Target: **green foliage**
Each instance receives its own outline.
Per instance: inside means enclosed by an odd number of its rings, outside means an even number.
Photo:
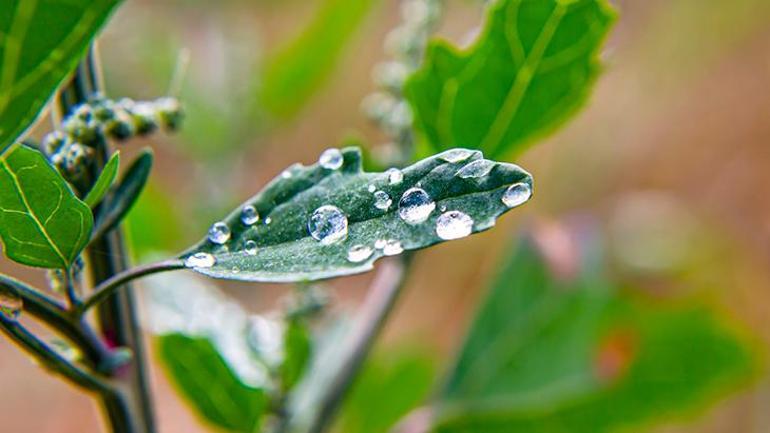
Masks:
[[[115,152],[110,158],[99,175],[98,179],[83,200],[89,207],[93,208],[100,203],[100,202],[114,182],[117,176],[120,160],[119,152]]]
[[[617,290],[603,277],[600,261],[587,254],[578,276],[556,275],[530,241],[519,244],[507,262],[478,315],[437,405],[436,432],[553,432],[560,431],[601,433],[660,420],[706,404],[753,376],[756,369],[754,354],[745,341],[705,306],[698,303],[654,303]]]
[[[31,125],[57,86],[75,66],[90,42],[111,12],[119,2],[118,0],[72,0],[65,2],[54,0],[5,0],[0,7],[0,154]]]
[[[20,263],[32,266],[48,268],[68,268],[88,242],[93,224],[93,218],[90,208],[77,198],[66,182],[39,151],[19,144],[0,159],[0,236],[3,241],[7,257]]]
[[[459,146],[476,148],[493,158],[502,158],[522,151],[526,144],[556,128],[579,108],[587,98],[600,70],[598,51],[616,15],[605,0],[499,0],[491,4],[481,37],[467,50],[459,50],[443,41],[437,41],[429,46],[423,66],[406,82],[405,93],[414,111],[416,125],[430,149],[436,151]]]
[[[182,394],[195,407],[197,412],[208,421],[227,431],[242,433],[252,433],[257,431],[267,404],[267,396],[263,389],[250,387],[242,383],[209,340],[201,337],[193,337],[180,334],[169,334],[158,337],[157,348],[169,375]]]
[[[261,101],[264,109],[274,116],[281,118],[290,117],[297,112],[320,86],[328,79],[351,37],[362,24],[372,7],[377,4],[379,0],[324,0],[319,10],[310,24],[300,35],[268,58],[261,85]]]
[[[280,369],[282,386],[286,390],[292,389],[297,384],[304,374],[312,355],[312,335],[307,325],[303,319],[296,318],[288,321],[283,337],[284,359]]]
[[[372,269],[374,261],[385,255],[427,247],[445,240],[437,231],[437,221],[445,212],[460,211],[472,218],[468,233],[490,229],[500,215],[529,199],[532,186],[532,177],[516,165],[483,160],[481,152],[455,149],[420,161],[402,170],[403,179],[392,183],[390,173],[367,173],[362,171],[360,150],[349,147],[341,152],[340,166],[334,170],[318,164],[306,167],[297,164],[287,169],[263,190],[223,220],[230,235],[222,245],[205,239],[183,255],[210,254],[216,259],[211,266],[188,263],[195,271],[212,277],[253,281],[277,281],[284,282],[312,280],[359,273]],[[335,206],[346,218],[346,236],[332,243],[321,242],[310,235],[309,220],[316,210],[327,205]],[[423,221],[409,223],[399,215],[406,209],[398,203],[406,192],[419,185],[432,201],[433,205]],[[513,184],[522,187],[528,192],[524,200],[513,205],[506,205],[503,199]],[[258,224],[243,224],[241,210],[252,205],[262,218]],[[384,208],[375,207],[375,191],[384,191],[391,202]],[[370,254],[358,260],[350,259],[349,252],[356,247],[368,248]],[[379,241],[391,241],[392,247],[377,247]]]
[[[150,175],[153,161],[152,151],[144,150],[139,154],[126,171],[122,178],[114,189],[113,193],[109,198],[104,210],[97,218],[97,232],[102,233],[108,232],[117,226],[128,214],[140,196],[146,185]]]

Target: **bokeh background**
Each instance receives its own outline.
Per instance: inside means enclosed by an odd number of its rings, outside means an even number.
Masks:
[[[587,107],[563,128],[517,160],[535,176],[538,191],[531,203],[503,218],[494,230],[420,252],[406,290],[367,369],[377,380],[362,380],[337,430],[344,433],[365,432],[366,390],[385,397],[405,385],[418,402],[456,349],[487,286],[514,239],[524,230],[533,235],[556,267],[570,267],[570,220],[588,221],[601,232],[611,271],[622,284],[658,299],[696,298],[709,304],[752,345],[759,367],[752,380],[717,401],[640,430],[664,433],[770,432],[770,381],[765,354],[770,346],[770,3],[765,0],[615,0],[621,16],[607,44],[604,56],[607,66]],[[98,41],[109,95],[149,99],[169,92],[179,59],[190,58],[179,93],[189,115],[180,134],[125,145],[126,157],[147,144],[154,148],[157,162],[150,187],[131,216],[132,251],[139,260],[180,250],[203,236],[207,227],[293,162],[313,163],[322,150],[355,137],[368,143],[375,154],[388,139],[361,113],[361,100],[377,88],[371,77],[375,65],[388,58],[382,42],[400,19],[397,0],[262,0],[256,1],[126,0]],[[98,430],[99,412],[89,398],[50,377],[2,338],[0,342],[0,430],[15,433],[78,433]],[[177,396],[154,361],[152,380],[161,432],[208,431]],[[482,20],[482,1],[448,0],[439,34],[454,41],[465,41]],[[289,289],[283,285],[217,284],[253,311],[269,311]],[[361,300],[371,274],[330,281],[335,310],[353,309]],[[43,285],[43,274],[0,260],[0,269]],[[307,37],[320,26],[324,38]],[[344,13],[328,11],[345,3]]]

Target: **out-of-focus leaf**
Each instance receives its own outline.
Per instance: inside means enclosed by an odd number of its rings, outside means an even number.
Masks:
[[[293,388],[302,377],[305,372],[312,355],[312,336],[308,327],[304,320],[298,319],[288,321],[283,337],[284,358],[281,368],[281,378],[284,389],[289,390]]]
[[[327,81],[344,49],[364,20],[368,13],[379,0],[324,0],[313,20],[301,34],[268,58],[261,86],[261,101],[264,109],[276,117],[287,118],[296,113],[314,93],[319,88]]]
[[[120,161],[119,152],[113,154],[105,165],[96,182],[83,200],[91,208],[95,207],[102,199],[114,182],[117,176]]]
[[[437,373],[437,364],[434,353],[423,347],[419,348],[388,348],[388,353],[376,353],[366,361],[365,366],[346,399],[335,431],[346,433],[384,433],[390,431],[391,426],[422,402],[427,397]]]
[[[556,276],[531,242],[520,243],[507,262],[477,318],[437,404],[434,431],[444,433],[467,432],[551,432],[560,431],[602,433],[660,420],[709,403],[751,378],[756,370],[755,355],[744,339],[701,303],[654,303],[614,290],[601,275],[601,265],[585,264],[577,277]]]
[[[360,150],[348,147],[333,158],[339,164],[334,168],[317,164],[307,167],[298,164],[289,168],[262,191],[225,218],[213,236],[205,239],[184,254],[188,267],[211,277],[243,280],[288,282],[321,279],[363,272],[372,269],[374,261],[384,256],[426,247],[450,239],[462,237],[491,228],[501,214],[527,201],[531,195],[533,177],[516,165],[485,160],[479,151],[454,149],[418,162],[400,172],[368,173],[362,171]],[[261,217],[258,223],[244,223],[243,210],[255,209]],[[311,225],[321,229],[311,231]]]
[[[48,268],[68,268],[88,242],[93,224],[93,218],[90,208],[77,198],[64,179],[48,162],[41,152],[20,144],[0,158],[0,236],[3,241],[6,257],[26,265]]]
[[[4,0],[0,6],[0,154],[31,125],[57,86],[75,66],[90,42],[117,4],[119,0]]]
[[[615,17],[615,13],[605,0],[499,0],[491,3],[482,35],[469,49],[459,50],[444,41],[433,42],[428,48],[424,64],[407,82],[405,92],[414,112],[416,126],[429,146],[435,151],[460,146],[480,149],[494,159],[520,152],[528,142],[553,130],[575,112],[587,98],[600,70],[598,55],[602,43]]]
[[[115,228],[126,216],[136,202],[144,189],[150,175],[153,162],[153,155],[151,150],[147,149],[142,151],[129,167],[123,177],[115,188],[115,190],[109,199],[104,212],[99,218],[97,222],[97,232],[100,234],[106,233]]]
[[[180,334],[169,334],[158,337],[157,343],[158,353],[162,359],[168,374],[181,393],[197,411],[206,420],[230,432],[251,433],[256,432],[267,404],[267,396],[263,389],[249,387],[242,383],[222,358],[208,339],[200,337],[192,337]]]

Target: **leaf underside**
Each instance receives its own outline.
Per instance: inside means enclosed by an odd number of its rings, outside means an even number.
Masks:
[[[482,34],[472,46],[461,51],[444,41],[437,41],[429,45],[423,65],[407,82],[404,92],[414,111],[415,125],[429,148],[434,151],[455,147],[467,147],[480,149],[491,158],[500,158],[520,153],[530,141],[551,131],[572,115],[585,101],[600,71],[599,50],[616,15],[605,0],[499,0],[491,4]]]
[[[198,267],[193,269],[211,277],[252,281],[292,282],[321,279],[364,272],[373,268],[373,262],[384,255],[383,250],[374,247],[377,240],[396,240],[406,251],[422,248],[444,241],[436,234],[436,219],[445,211],[461,211],[473,219],[472,233],[483,231],[493,226],[497,218],[509,209],[500,199],[511,184],[524,183],[532,190],[532,176],[514,164],[488,162],[494,165],[489,173],[479,178],[460,178],[456,174],[459,169],[483,157],[479,151],[466,151],[467,159],[453,163],[444,159],[449,152],[425,159],[403,169],[403,182],[390,185],[387,173],[367,173],[362,171],[360,149],[347,148],[342,151],[344,162],[338,170],[326,169],[317,164],[310,166],[294,165],[275,179],[261,192],[243,204],[252,205],[260,212],[261,220],[253,226],[246,226],[240,221],[241,207],[222,220],[231,228],[232,236],[225,245],[216,245],[205,239],[184,254],[183,259],[195,253],[209,253],[215,257],[217,263],[207,268]],[[348,237],[336,243],[326,246],[310,236],[307,227],[309,217],[318,207],[333,204],[346,215],[349,223]],[[425,221],[414,225],[407,223],[398,216],[399,200],[406,190],[416,186],[423,188],[435,202],[436,208]],[[355,263],[348,259],[348,250],[357,245],[369,246],[374,252],[368,259]],[[370,189],[386,192],[393,202],[386,211],[374,207],[375,199]],[[254,240],[259,248],[255,256],[244,253],[244,243]]]
[[[57,86],[76,65],[88,45],[119,1],[115,0],[4,0],[0,8],[0,155],[31,125]]]
[[[10,259],[26,265],[48,268],[68,268],[88,242],[93,223],[93,218],[90,208],[76,197],[66,182],[39,151],[23,146],[17,146],[0,159],[0,236],[3,241],[5,253]]]

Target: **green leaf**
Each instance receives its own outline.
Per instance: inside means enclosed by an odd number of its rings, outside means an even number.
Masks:
[[[263,389],[248,387],[241,382],[208,339],[200,337],[193,337],[180,334],[169,334],[158,337],[157,350],[165,365],[166,371],[179,390],[206,420],[230,432],[249,433],[256,432],[267,404],[267,396]]]
[[[116,179],[118,171],[120,159],[119,152],[113,154],[105,165],[93,187],[88,193],[83,200],[89,207],[93,208],[100,203],[103,198]]]
[[[304,320],[298,319],[291,319],[286,325],[283,336],[284,358],[281,368],[281,376],[282,384],[285,390],[290,390],[297,384],[304,374],[312,355],[312,336],[308,327]]]
[[[76,65],[88,45],[119,1],[115,0],[70,0],[65,2],[58,0],[5,0],[0,8],[0,154],[29,127],[59,84]]]
[[[0,158],[0,233],[8,258],[26,265],[48,268],[68,268],[88,242],[93,224],[93,218],[90,208],[76,197],[66,182],[39,151],[25,146],[17,146]]]
[[[600,48],[615,18],[615,13],[605,0],[498,0],[491,3],[482,35],[469,49],[460,50],[443,41],[433,42],[428,48],[424,65],[406,82],[405,93],[414,111],[416,126],[430,148],[437,150],[461,146],[480,149],[493,158],[500,158],[521,152],[530,141],[548,133],[565,121],[585,102],[601,69],[598,58]]]
[[[295,114],[315,92],[328,80],[351,37],[362,24],[369,12],[379,0],[324,0],[313,20],[299,36],[281,48],[267,59],[267,65],[261,85],[261,101],[264,108],[273,115],[282,118],[288,118]]]
[[[184,254],[188,265],[196,271],[213,277],[239,280],[288,282],[321,279],[363,272],[372,269],[374,261],[385,255],[427,247],[446,240],[437,233],[437,220],[445,221],[445,213],[453,214],[458,211],[471,218],[466,232],[452,232],[458,237],[491,228],[499,216],[510,209],[502,200],[507,191],[514,186],[524,193],[517,205],[529,199],[532,186],[532,177],[516,165],[483,160],[481,152],[456,149],[425,159],[404,169],[402,181],[391,183],[389,173],[367,173],[362,171],[360,151],[354,147],[342,150],[340,168],[329,169],[317,164],[311,166],[293,165],[269,184],[266,188],[224,219],[223,223],[231,234],[222,246],[205,239]],[[348,234],[340,230],[337,242],[321,242],[312,236],[308,227],[312,216],[323,206],[335,206],[344,218]],[[424,221],[409,223],[399,215],[405,211],[399,203],[406,191],[419,187],[432,201],[433,207],[427,207]],[[250,225],[241,222],[242,210],[252,205],[262,218],[258,223]],[[392,203],[382,209],[375,206],[375,191],[385,192]],[[189,258],[195,253],[207,259],[202,261]],[[461,170],[476,177],[463,177],[457,174]],[[371,255],[361,254],[361,249],[370,249]],[[389,241],[387,246],[382,248],[383,241]]]
[[[474,323],[459,358],[436,405],[435,431],[444,433],[467,432],[549,432],[562,431],[593,433],[612,432],[670,417],[712,402],[752,377],[757,367],[754,353],[743,337],[700,302],[651,301],[616,290],[602,275],[601,262],[586,253],[578,276],[560,275],[551,269],[539,251],[527,240],[519,245],[507,261]]]
[[[123,177],[117,185],[113,193],[106,204],[104,212],[99,216],[96,225],[96,237],[107,233],[113,229],[124,219],[135,203],[141,194],[150,176],[153,160],[153,155],[151,151],[146,149],[142,151],[129,167]]]

